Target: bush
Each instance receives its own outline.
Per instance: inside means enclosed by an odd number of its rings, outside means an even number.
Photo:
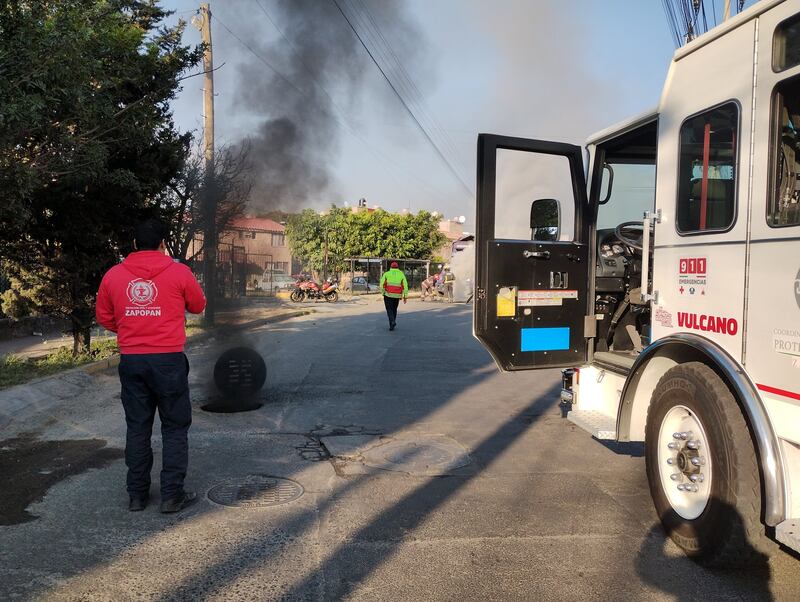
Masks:
[[[0,294],[0,309],[2,313],[17,320],[31,315],[31,308],[29,300],[24,296],[20,294],[18,290],[11,288]]]

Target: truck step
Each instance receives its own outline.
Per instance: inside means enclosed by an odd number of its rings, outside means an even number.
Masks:
[[[800,518],[795,518],[791,519],[787,519],[776,526],[776,540],[797,552],[800,552]]]
[[[612,417],[595,410],[573,410],[568,413],[567,417],[572,423],[593,435],[595,438],[605,440],[616,440],[616,417]]]

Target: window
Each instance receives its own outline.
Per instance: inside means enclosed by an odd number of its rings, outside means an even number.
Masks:
[[[570,162],[565,156],[498,148],[496,159],[495,218],[495,238],[519,240],[557,240],[568,241],[574,238],[575,195]],[[545,211],[541,212],[554,227],[533,227],[532,202],[541,199],[555,200],[559,203],[545,203]]]
[[[773,121],[774,125],[772,159],[772,186],[768,201],[767,216],[767,223],[773,227],[791,226],[800,224],[800,78],[794,78],[778,84],[773,105]]]
[[[612,160],[608,163],[614,174],[611,195],[608,202],[598,208],[597,229],[604,229],[615,228],[618,224],[630,221],[641,221],[645,211],[652,211],[654,206],[655,190],[655,160],[650,164],[639,164],[630,162],[616,163]],[[609,178],[609,170],[603,169],[603,183],[601,197],[606,195]]]
[[[710,231],[725,231],[732,226],[735,216],[736,194],[736,162],[738,135],[738,109],[736,104],[731,102],[690,118],[683,123],[680,130],[680,145],[677,214],[677,228],[680,233],[700,233]]]
[[[266,262],[265,270],[278,274],[286,274],[288,271],[288,262]]]
[[[800,15],[797,15],[779,24],[775,32],[773,39],[773,70],[780,72],[800,64]]]
[[[285,235],[282,233],[272,233],[272,241],[271,243],[273,247],[285,246]]]
[[[655,200],[657,143],[658,139],[658,120],[653,120],[609,140],[598,147],[595,156],[595,178],[600,168],[602,176],[598,185],[593,185],[593,193],[599,197],[592,200],[599,204],[597,218],[597,230],[611,229],[622,223],[632,221],[641,222],[645,211],[653,211]]]

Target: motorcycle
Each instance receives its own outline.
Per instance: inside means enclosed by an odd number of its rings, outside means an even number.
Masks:
[[[329,278],[322,286],[311,280],[300,280],[296,283],[295,288],[290,295],[290,299],[294,302],[303,302],[306,298],[316,300],[323,299],[327,302],[334,302],[338,301],[338,283]]]

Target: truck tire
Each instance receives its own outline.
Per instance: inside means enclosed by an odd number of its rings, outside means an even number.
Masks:
[[[690,362],[670,368],[659,381],[653,393],[647,416],[645,453],[646,467],[651,494],[656,510],[667,533],[689,556],[705,566],[732,567],[764,560],[774,549],[774,544],[767,538],[761,520],[761,484],[756,452],[745,418],[731,391],[712,369],[700,362]]]

